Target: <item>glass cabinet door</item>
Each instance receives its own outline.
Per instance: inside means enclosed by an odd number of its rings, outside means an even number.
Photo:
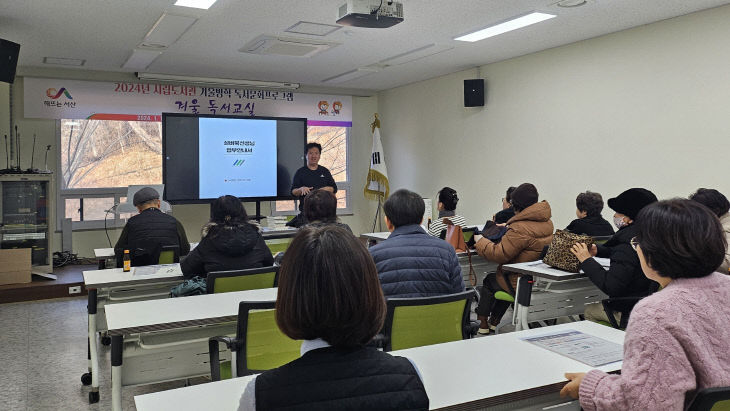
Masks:
[[[49,208],[49,181],[3,181],[1,190],[2,196],[0,216],[0,231],[2,235],[0,239],[0,248],[4,249],[15,248],[32,248],[31,256],[32,265],[49,265]]]

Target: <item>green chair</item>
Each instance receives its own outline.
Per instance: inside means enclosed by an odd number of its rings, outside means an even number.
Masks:
[[[730,411],[730,387],[718,387],[699,390],[693,400],[687,408],[687,411]]]
[[[279,239],[275,239],[265,240],[265,242],[272,254],[276,254],[278,252],[285,252],[292,240],[292,238],[283,238]]]
[[[398,350],[471,338],[479,327],[477,323],[471,323],[469,319],[472,302],[475,298],[473,289],[459,293],[432,297],[414,298],[391,298],[387,300],[387,314],[382,334],[376,337],[376,344],[382,346],[385,351]]]
[[[236,338],[222,336],[209,338],[209,352],[211,371],[211,379],[214,381],[261,372],[278,367],[300,357],[301,341],[291,339],[282,333],[275,322],[275,302],[240,302],[239,307]],[[227,348],[231,350],[235,365],[235,373],[231,373],[231,362],[221,362],[219,354],[219,343],[225,344]]]
[[[171,264],[180,262],[179,250],[179,246],[175,245],[167,245],[161,247],[160,252],[158,259],[158,264]]]
[[[463,235],[465,243],[469,243],[472,239],[474,236],[474,231],[470,230],[468,231],[463,231]]]
[[[267,267],[239,270],[224,271],[212,272],[208,273],[206,281],[207,291],[208,294],[257,289],[277,287],[279,268],[278,266],[269,266]]]

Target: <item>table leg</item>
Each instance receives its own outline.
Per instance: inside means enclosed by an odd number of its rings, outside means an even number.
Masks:
[[[111,354],[111,361],[112,371],[111,375],[112,379],[112,411],[122,411],[122,366],[123,356],[122,352],[123,346],[123,336],[119,335],[114,335],[110,338],[112,339]]]
[[[531,294],[534,281],[532,276],[528,275],[523,275],[518,280],[517,288],[515,296],[515,310],[517,311],[515,316],[516,320],[515,329],[518,331],[529,329],[528,320],[528,315],[531,298]]]
[[[88,315],[88,336],[87,340],[88,346],[87,354],[88,360],[89,372],[81,376],[83,385],[91,384],[91,391],[89,394],[89,402],[94,403],[99,401],[99,370],[98,353],[96,341],[96,326],[97,304],[97,289],[90,289],[88,292],[88,303],[87,307]]]

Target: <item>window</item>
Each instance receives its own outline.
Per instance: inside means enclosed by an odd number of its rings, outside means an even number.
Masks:
[[[161,122],[98,120],[63,120],[57,121],[57,139],[60,148],[58,161],[60,165],[57,227],[61,227],[60,218],[71,218],[74,229],[92,229],[103,228],[106,224],[110,227],[121,226],[130,214],[120,214],[112,209],[113,205],[126,201],[127,186],[134,184],[162,184],[162,165]],[[350,187],[348,163],[349,151],[349,128],[312,126],[308,130],[308,141],[318,142],[324,147],[320,163],[331,171],[338,187],[338,213],[351,213]],[[294,214],[295,210],[295,201],[277,201],[274,207],[274,214]]]
[[[128,184],[161,184],[162,178],[161,122],[96,120],[59,120],[58,129],[60,175],[58,183],[59,187],[59,205],[57,214],[61,218],[72,218],[73,228],[102,228],[106,222],[111,226],[121,225],[128,215],[121,215],[111,208],[125,199]]]
[[[322,145],[322,153],[319,164],[329,169],[337,185],[338,190],[336,194],[338,201],[338,214],[350,214],[352,209],[351,202],[351,184],[349,178],[349,128],[342,127],[310,126],[307,128],[308,142],[315,142]],[[289,215],[298,213],[296,206],[295,201],[276,201],[272,208],[275,215]]]

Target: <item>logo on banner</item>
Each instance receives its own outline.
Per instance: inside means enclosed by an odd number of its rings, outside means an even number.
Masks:
[[[334,101],[331,106],[332,110],[328,112],[330,105],[328,101],[319,101],[317,105],[319,110],[318,114],[326,116],[338,116],[343,107],[343,103],[339,101]]]
[[[245,161],[244,159],[242,159],[234,161],[233,166],[236,167],[241,166],[243,165]]]
[[[58,91],[54,88],[50,88],[46,90],[46,95],[50,98],[54,100],[55,100],[59,99],[63,94],[67,99],[72,100],[73,98],[68,91],[63,87]]]

